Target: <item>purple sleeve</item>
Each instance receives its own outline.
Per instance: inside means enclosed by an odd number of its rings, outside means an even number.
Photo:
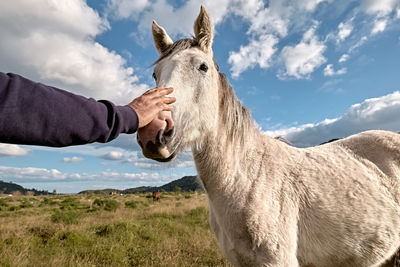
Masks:
[[[121,133],[135,133],[138,127],[138,118],[136,112],[128,106],[116,106],[108,101],[96,101],[55,88],[31,81],[15,74],[5,74],[0,72],[0,142],[7,143],[37,145],[58,147],[85,144],[95,142],[108,142],[114,139]]]

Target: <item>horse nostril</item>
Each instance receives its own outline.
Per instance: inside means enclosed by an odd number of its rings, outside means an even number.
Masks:
[[[163,134],[165,135],[163,136],[170,137],[171,137],[173,133],[174,129],[173,127],[172,129],[171,129]]]
[[[173,133],[173,129],[170,130],[166,132],[164,130],[160,130],[157,135],[156,140],[157,143],[161,145],[165,145],[169,142],[171,138]]]
[[[171,131],[171,129],[172,131],[174,127],[173,120],[171,118],[167,117],[168,118],[165,118],[166,125],[165,130],[167,132]]]
[[[162,145],[164,140],[163,141],[164,137],[163,138],[164,134],[164,130],[160,130],[158,131],[155,141],[157,142],[154,144],[158,145]]]

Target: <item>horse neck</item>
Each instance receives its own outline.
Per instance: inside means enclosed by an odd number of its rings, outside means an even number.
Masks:
[[[230,86],[223,85],[220,89],[219,124],[217,128],[204,135],[199,147],[193,147],[192,149],[198,174],[207,192],[210,196],[214,194],[221,195],[221,190],[228,194],[232,194],[232,191],[246,190],[246,186],[251,178],[246,175],[253,166],[261,166],[263,163],[263,158],[268,150],[268,143],[273,141],[261,133],[261,132],[255,125],[251,117],[246,108],[242,106]],[[251,162],[248,161],[251,157]]]
[[[244,147],[229,141],[221,134],[218,137],[212,135],[204,141],[200,149],[201,150],[192,149],[198,174],[207,192],[210,193],[215,189],[224,188],[228,188],[232,185],[241,183],[241,179],[245,179],[245,177],[237,177],[237,173],[242,169],[246,169],[246,155],[249,155],[248,151],[254,150],[256,148],[248,146]]]

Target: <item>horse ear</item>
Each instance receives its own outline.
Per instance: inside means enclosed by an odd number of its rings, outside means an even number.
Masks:
[[[153,20],[152,26],[152,30],[153,40],[156,48],[159,54],[161,54],[167,50],[173,43],[172,39],[170,38],[164,28],[160,26]]]
[[[212,50],[213,34],[213,28],[210,17],[206,9],[203,5],[201,5],[201,9],[199,14],[194,24],[194,28],[195,38],[198,43],[200,47],[200,48],[206,52],[211,52]]]

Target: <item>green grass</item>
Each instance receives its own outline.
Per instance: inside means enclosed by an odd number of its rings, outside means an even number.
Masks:
[[[0,266],[189,266],[230,266],[221,254],[208,222],[208,210],[205,195],[196,193],[161,193],[162,198],[159,202],[155,202],[145,194],[117,196],[84,195],[74,196],[61,196],[0,198]]]

